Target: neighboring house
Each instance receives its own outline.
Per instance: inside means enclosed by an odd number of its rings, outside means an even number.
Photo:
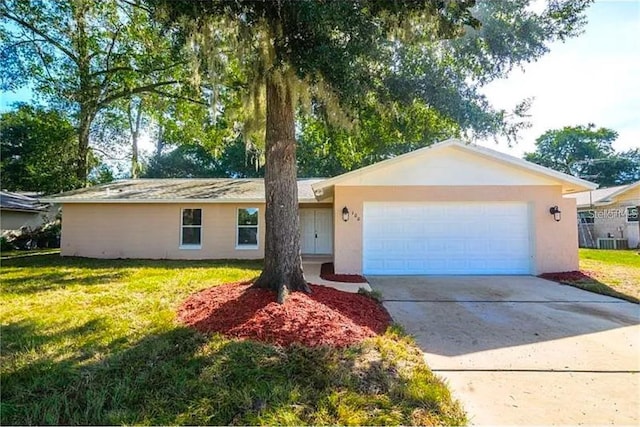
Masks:
[[[25,194],[0,191],[0,225],[2,236],[12,233],[19,233],[22,228],[35,229],[55,219],[56,211],[51,205],[40,203],[34,194]]]
[[[576,213],[575,200],[563,198],[563,194],[594,189],[595,184],[489,149],[453,140],[449,140],[330,179],[307,179],[298,181],[302,255],[325,254],[333,257],[336,273],[375,274],[531,274],[578,269]],[[45,200],[62,204],[64,209],[61,255],[109,258],[201,259],[258,258],[264,257],[264,185],[261,179],[144,179],[117,182],[61,194]],[[555,206],[562,213],[550,214]]]
[[[631,184],[576,193],[567,196],[575,199],[577,204],[579,241],[580,247],[601,248],[611,249],[616,248],[637,248],[640,244],[640,223],[639,219],[640,193],[640,181]]]

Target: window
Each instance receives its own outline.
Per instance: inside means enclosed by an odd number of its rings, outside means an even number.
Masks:
[[[254,249],[258,247],[258,208],[239,208],[237,218],[237,247],[239,248]]]
[[[594,224],[595,212],[592,210],[589,211],[579,211],[578,214],[578,220],[580,224]]]
[[[202,217],[202,209],[182,209],[181,237],[180,242],[180,246],[183,248],[201,248]]]
[[[639,210],[637,206],[633,206],[635,207],[627,207],[626,210],[626,214],[627,222],[639,222]]]

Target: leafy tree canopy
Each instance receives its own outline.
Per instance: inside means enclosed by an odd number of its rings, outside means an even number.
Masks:
[[[311,118],[303,118],[299,139],[300,173],[305,176],[334,175],[452,137],[485,137],[492,134],[502,134],[512,141],[516,141],[518,131],[527,126],[527,113],[531,100],[525,99],[511,111],[494,111],[479,90],[485,84],[497,78],[505,77],[510,70],[524,63],[534,61],[548,51],[548,42],[577,35],[585,21],[582,13],[587,5],[586,1],[550,2],[545,10],[537,13],[532,10],[529,1],[505,1],[483,0],[469,10],[481,24],[478,29],[467,25],[462,37],[419,43],[398,42],[394,47],[395,66],[388,71],[386,84],[391,94],[385,97],[369,97],[361,104],[357,114],[357,126],[347,129],[334,125],[323,108],[312,108]]]
[[[246,147],[244,141],[238,138],[233,143],[225,145],[222,149],[215,150],[220,154],[213,153],[200,144],[181,144],[167,152],[154,155],[150,160],[142,175],[146,178],[225,178],[229,177],[244,178],[263,177],[264,170],[259,163],[259,154]]]
[[[547,131],[536,140],[536,152],[526,153],[524,158],[529,161],[569,174],[595,182],[604,187],[624,184],[640,180],[640,150],[636,149],[620,153],[614,151],[612,144],[619,136],[616,131],[606,128],[597,128],[593,123],[586,126],[576,126]]]
[[[81,186],[87,179],[90,139],[93,122],[100,113],[111,108],[127,108],[127,100],[136,95],[147,94],[163,97],[189,98],[190,91],[186,76],[190,74],[179,49],[174,49],[173,33],[163,31],[162,27],[150,19],[147,11],[137,0],[62,0],[58,1],[36,0],[31,1],[11,0],[0,0],[0,76],[0,90],[12,90],[28,84],[32,87],[36,95],[70,116],[77,130],[76,163],[74,169]]]
[[[518,117],[524,115],[529,104],[527,100],[510,112],[494,110],[478,88],[495,78],[504,77],[514,67],[537,59],[548,51],[548,42],[578,35],[585,21],[583,13],[590,0],[551,1],[542,12],[534,13],[529,0],[504,1],[496,0],[445,2],[431,1],[344,1],[334,2],[300,1],[261,2],[245,1],[184,1],[148,0],[149,4],[163,6],[159,15],[166,20],[183,22],[190,44],[201,59],[197,71],[200,76],[219,83],[213,87],[235,88],[243,92],[243,108],[248,132],[259,140],[264,129],[265,98],[261,93],[266,73],[278,70],[287,78],[295,82],[296,94],[308,114],[314,100],[322,104],[325,112],[321,118],[350,129],[358,123],[359,113],[369,108],[372,96],[380,106],[399,101],[410,106],[417,100],[436,110],[440,116],[481,138],[501,132],[512,139],[524,124]]]
[[[78,184],[74,171],[76,131],[67,118],[56,111],[50,111],[25,105],[22,105],[14,111],[2,114],[0,118],[0,161],[2,180],[2,188],[11,191],[31,191],[47,193],[53,193],[77,188]]]
[[[411,151],[460,134],[460,128],[456,123],[441,116],[433,109],[416,100],[408,107],[395,102],[390,108],[379,110],[374,103],[360,110],[358,127],[350,130],[337,126],[333,126],[317,116],[304,116],[300,118],[300,129],[298,152],[298,175],[302,177],[326,177],[335,176],[398,155]]]

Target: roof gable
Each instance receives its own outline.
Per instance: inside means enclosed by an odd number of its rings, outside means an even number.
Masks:
[[[602,188],[591,191],[586,191],[564,196],[574,198],[578,207],[585,207],[599,205],[608,205],[616,202],[617,201],[640,201],[640,180],[634,183],[612,187]]]
[[[614,193],[610,195],[608,199],[612,201],[631,200],[640,200],[640,181],[629,184]]]
[[[464,143],[458,140],[447,140],[447,141],[378,163],[313,185],[316,194],[326,188],[335,185],[407,186],[412,185],[458,186],[501,185],[562,185],[564,193],[595,188],[595,184],[489,149]]]

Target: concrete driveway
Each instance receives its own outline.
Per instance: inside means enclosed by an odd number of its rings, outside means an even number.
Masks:
[[[640,418],[640,306],[620,300],[595,294],[530,276],[458,276],[454,277],[368,277],[372,288],[382,292],[385,306],[394,319],[405,327],[424,351],[425,358],[432,370],[447,380],[455,396],[462,401],[472,424],[618,424],[639,425]]]

